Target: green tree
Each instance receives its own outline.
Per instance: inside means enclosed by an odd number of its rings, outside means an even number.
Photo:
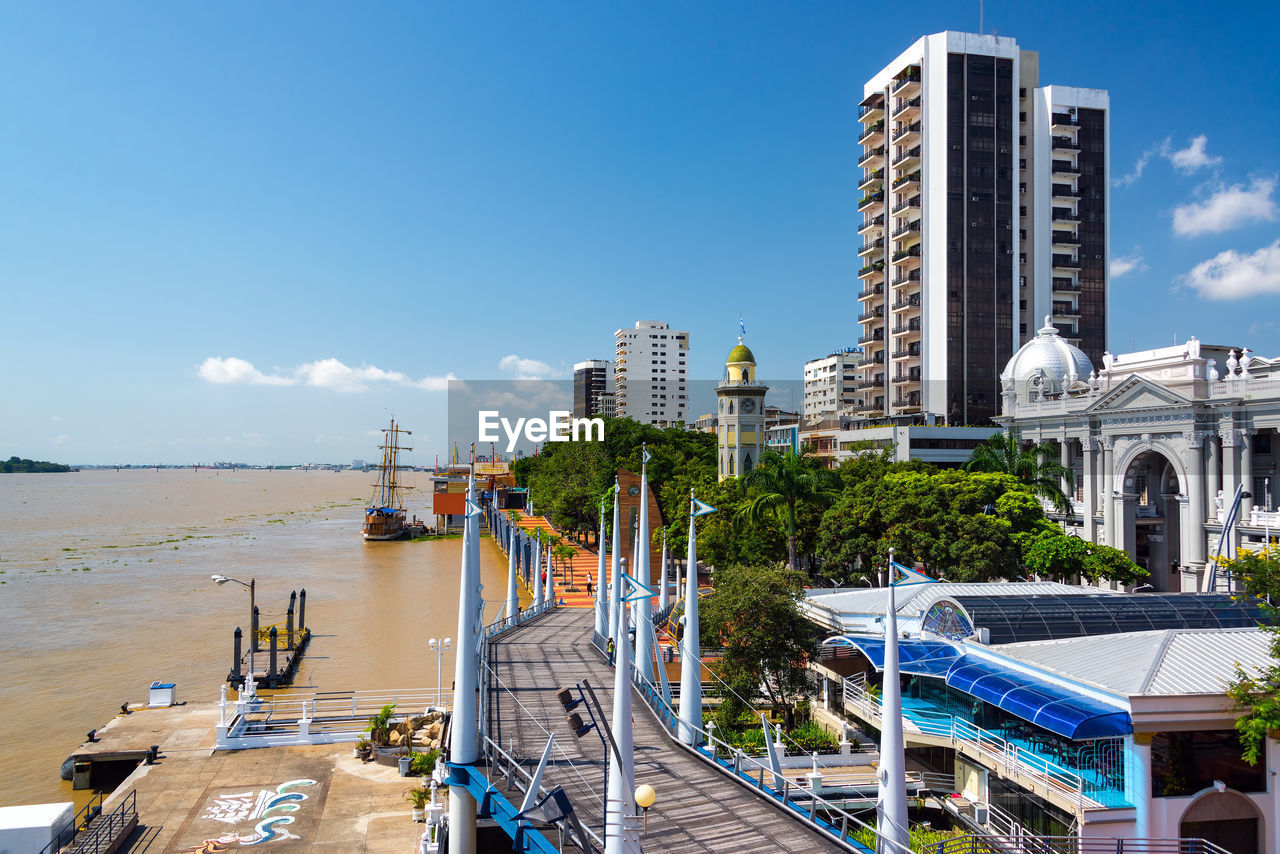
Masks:
[[[1032,573],[1062,582],[1073,583],[1079,578],[1094,582],[1105,579],[1127,584],[1135,584],[1148,578],[1150,574],[1131,560],[1126,552],[1109,546],[1091,543],[1055,531],[1043,533],[1029,540],[1022,557],[1024,565]]]
[[[1071,504],[1060,484],[1064,480],[1069,484],[1073,482],[1072,472],[1055,459],[1056,449],[1050,442],[1032,446],[1020,444],[1014,432],[993,434],[986,443],[975,448],[966,466],[966,470],[978,472],[997,472],[1012,475],[1029,488],[1033,494],[1048,499],[1061,512],[1070,512]]]
[[[796,543],[797,539],[797,508],[803,506],[827,506],[837,497],[841,478],[833,471],[825,468],[806,445],[799,453],[789,450],[783,455],[770,450],[763,451],[756,467],[740,478],[750,492],[750,500],[737,511],[756,524],[769,516],[785,525],[788,545],[788,566],[793,570],[798,568]]]
[[[1021,576],[1020,544],[1030,536],[1052,529],[1039,504],[1012,475],[954,470],[933,471],[894,464],[882,478],[858,481],[824,516],[819,534],[818,554],[834,578],[847,580],[868,573],[872,566],[883,566],[890,546],[901,563],[919,562],[926,569],[954,581],[984,581]]]
[[[1271,546],[1261,552],[1243,552],[1235,560],[1224,560],[1221,567],[1234,575],[1248,594],[1258,599],[1272,619],[1264,627],[1270,634],[1270,652],[1273,664],[1261,672],[1250,673],[1237,666],[1236,680],[1227,690],[1235,708],[1245,713],[1234,723],[1244,749],[1243,758],[1251,764],[1256,764],[1265,753],[1266,739],[1280,732],[1280,622],[1280,613],[1273,603],[1280,602],[1280,546]]]
[[[798,603],[803,595],[801,574],[780,566],[753,567],[727,566],[717,569],[715,589],[700,604],[702,637],[708,648],[720,646],[724,654],[714,667],[716,674],[730,686],[751,691],[761,685],[775,712],[784,716],[790,728],[794,715],[794,702],[806,687],[804,666],[812,647],[812,627],[799,611]]]

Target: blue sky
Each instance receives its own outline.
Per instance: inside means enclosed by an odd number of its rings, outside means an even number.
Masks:
[[[391,412],[416,431],[414,460],[425,464],[444,443],[444,378],[558,377],[581,358],[609,357],[613,330],[645,317],[691,330],[694,377],[716,377],[742,312],[763,376],[798,378],[804,361],[856,340],[857,105],[863,81],[923,33],[978,29],[978,4],[682,3],[435,3],[7,4],[0,12],[0,282],[7,320],[0,341],[0,453],[85,463],[346,461],[376,456],[376,432]],[[1203,5],[1075,3],[1069,16],[1039,4],[985,3],[985,27],[1040,52],[1041,81],[1110,90],[1114,178],[1141,174],[1113,188],[1113,259],[1129,269],[1113,279],[1111,350],[1158,346],[1191,336],[1280,356],[1280,71],[1277,8],[1267,3],[1210,16]]]

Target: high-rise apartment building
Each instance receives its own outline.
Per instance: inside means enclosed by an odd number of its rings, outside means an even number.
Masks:
[[[1038,86],[1038,53],[1021,50],[1012,38],[947,32],[922,37],[866,83],[861,108],[862,177],[859,318],[864,359],[856,413],[863,417],[933,417],[954,425],[985,424],[1000,408],[999,372],[1022,341],[1032,337],[1046,315],[1089,355],[1100,359],[1106,336],[1108,236],[1108,95],[1102,90]]]
[[[616,348],[615,371],[617,415],[657,426],[668,426],[688,421],[689,389],[689,331],[671,330],[667,322],[637,321],[633,329],[618,329],[615,333]]]
[[[852,412],[861,399],[856,386],[861,378],[862,356],[858,348],[847,348],[805,363],[803,378],[803,415],[807,423],[828,415]]]
[[[574,364],[574,395],[573,414],[575,418],[614,417],[616,413],[615,363],[607,360],[588,360]]]

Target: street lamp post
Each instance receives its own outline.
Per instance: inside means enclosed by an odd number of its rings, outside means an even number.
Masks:
[[[442,660],[444,651],[450,649],[452,644],[452,639],[447,637],[442,639],[431,638],[428,642],[429,649],[437,652],[437,706],[442,707],[441,695],[442,689]]]
[[[228,582],[232,582],[247,588],[250,594],[250,619],[249,624],[251,636],[249,647],[249,678],[254,681],[254,655],[257,645],[257,635],[253,617],[256,612],[256,578],[252,578],[248,583],[220,574],[215,574],[210,577],[217,585],[223,585]]]

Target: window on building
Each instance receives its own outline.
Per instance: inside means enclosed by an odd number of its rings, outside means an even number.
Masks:
[[[1152,738],[1151,755],[1152,797],[1170,797],[1191,795],[1220,781],[1230,788],[1242,792],[1261,792],[1266,790],[1266,763],[1251,766],[1243,760],[1238,734],[1233,730],[1154,733]]]

